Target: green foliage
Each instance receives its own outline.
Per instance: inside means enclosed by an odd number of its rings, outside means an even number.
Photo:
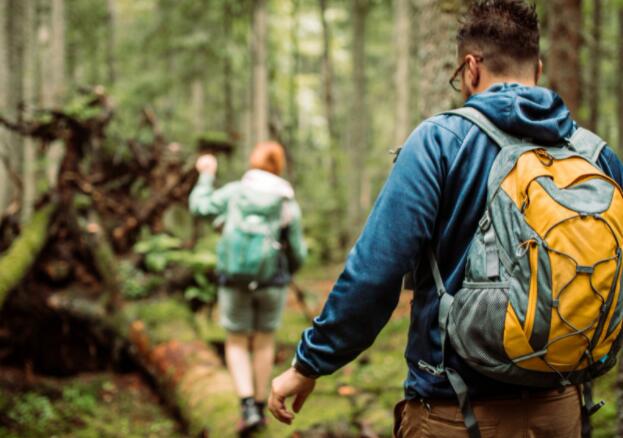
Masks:
[[[7,417],[17,423],[25,426],[24,434],[31,436],[44,436],[45,432],[60,418],[60,414],[48,398],[39,394],[32,392],[28,392],[17,399],[7,413]]]
[[[137,299],[144,298],[148,296],[160,287],[163,283],[162,277],[150,275],[135,267],[131,261],[122,261],[118,268],[123,285],[122,292],[125,298],[132,299]]]
[[[198,300],[204,303],[209,304],[216,302],[217,296],[217,286],[213,283],[202,273],[195,273],[194,279],[197,286],[191,286],[186,289],[183,296],[188,300]]]
[[[156,288],[164,283],[162,276],[167,269],[184,268],[191,272],[194,283],[185,289],[184,296],[187,300],[197,300],[207,303],[214,303],[216,299],[216,285],[209,280],[207,273],[213,271],[216,265],[216,256],[214,252],[214,240],[210,238],[203,239],[192,249],[184,249],[182,240],[167,234],[152,235],[144,233],[143,237],[134,247],[135,252],[144,256],[145,266],[152,274],[140,272],[131,266],[122,266],[122,274],[126,281],[125,296],[132,298],[141,298],[147,296]]]
[[[46,382],[47,390],[39,392],[38,389],[24,393],[9,394],[0,387],[0,414],[6,427],[0,427],[0,436],[4,438],[45,438],[49,437],[84,438],[112,438],[121,437],[138,438],[147,437],[162,438],[183,437],[175,420],[169,417],[166,411],[153,397],[146,394],[147,388],[138,381],[128,387],[114,381],[107,375],[92,375],[78,377],[60,382]],[[60,392],[62,396],[49,397],[50,388],[54,388],[54,393]]]
[[[78,94],[73,97],[66,105],[64,108],[64,112],[76,119],[80,121],[86,121],[100,116],[103,110],[100,105],[92,105],[91,103],[93,98],[91,94]]]
[[[97,401],[96,396],[92,393],[87,391],[83,388],[78,386],[68,386],[63,389],[63,399],[67,404],[70,409],[68,413],[66,410],[65,415],[70,414],[73,409],[73,415],[92,414],[97,410]]]
[[[150,271],[159,273],[164,271],[167,267],[173,264],[189,268],[197,272],[205,272],[214,268],[216,264],[216,254],[204,250],[200,251],[196,251],[177,249],[170,249],[168,250],[154,250],[145,253],[145,264]]]

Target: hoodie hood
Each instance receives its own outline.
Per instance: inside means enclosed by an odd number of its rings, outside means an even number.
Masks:
[[[464,106],[475,108],[485,115],[497,126],[504,131],[514,136],[529,139],[539,144],[554,144],[570,137],[575,129],[575,124],[568,109],[559,95],[552,91],[541,87],[529,87],[518,84],[509,84],[505,83],[492,86],[485,92],[471,96]]]
[[[241,181],[243,187],[249,188],[254,191],[269,195],[273,195],[277,197],[290,199],[294,198],[294,190],[288,181],[274,174],[258,169],[251,169],[245,173]]]

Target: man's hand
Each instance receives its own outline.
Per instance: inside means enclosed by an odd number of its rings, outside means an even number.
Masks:
[[[197,159],[196,168],[199,173],[208,173],[215,176],[218,167],[217,160],[215,156],[210,154],[206,154],[201,156]]]
[[[299,412],[307,398],[313,392],[315,385],[315,379],[309,378],[304,376],[293,368],[291,368],[273,380],[271,393],[268,403],[268,408],[275,418],[281,422],[291,424],[294,418],[294,414]],[[288,411],[285,403],[287,398],[295,396],[292,408],[294,413]]]

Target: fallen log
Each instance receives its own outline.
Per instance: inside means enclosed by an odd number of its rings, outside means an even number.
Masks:
[[[117,341],[123,345],[137,364],[153,378],[159,392],[171,407],[177,411],[186,425],[191,436],[207,437],[209,433],[209,424],[214,406],[210,404],[209,389],[212,384],[212,379],[223,366],[217,353],[201,339],[195,328],[192,313],[184,303],[172,298],[127,303],[112,314],[107,311],[105,300],[96,301],[85,298],[85,294],[69,291],[55,293],[48,300],[48,305],[54,309],[88,321],[115,335]]]
[[[18,238],[16,238],[2,258],[0,258],[0,308],[9,292],[19,284],[35,262],[47,240],[49,226],[56,210],[56,204],[49,204],[36,212],[29,223],[24,226]]]

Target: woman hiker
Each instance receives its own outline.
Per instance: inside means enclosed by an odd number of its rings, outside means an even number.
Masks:
[[[195,164],[200,176],[189,198],[191,213],[212,219],[215,227],[223,229],[218,246],[217,272],[219,276],[218,300],[220,312],[220,323],[227,331],[225,350],[226,362],[241,402],[242,417],[239,428],[241,435],[265,426],[264,414],[275,353],[274,332],[279,326],[292,273],[302,265],[307,252],[302,233],[300,208],[294,197],[294,189],[282,176],[286,163],[283,146],[273,142],[263,142],[255,147],[250,158],[250,168],[239,181],[232,182],[217,190],[213,186],[218,160],[212,155],[202,155]]]

